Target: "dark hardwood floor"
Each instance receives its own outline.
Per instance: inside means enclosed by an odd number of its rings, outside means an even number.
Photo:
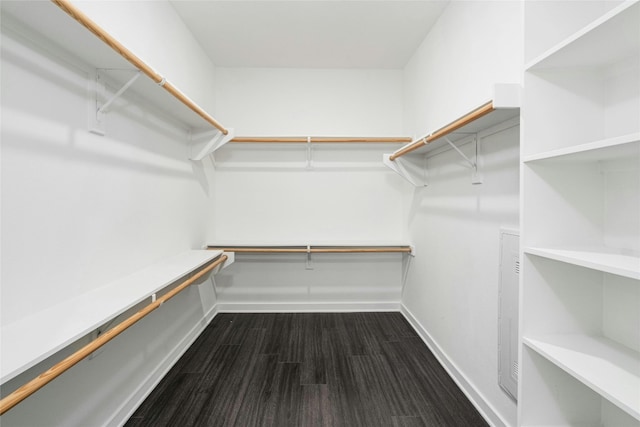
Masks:
[[[483,419],[444,370],[400,313],[279,313],[275,314],[219,314],[127,422],[126,426],[263,426],[278,427],[327,426],[364,427],[387,426],[401,427],[428,426],[488,426]]]

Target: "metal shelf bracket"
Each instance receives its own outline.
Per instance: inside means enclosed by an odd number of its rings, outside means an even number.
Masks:
[[[305,169],[307,170],[311,170],[313,169],[312,160],[312,143],[311,138],[309,135],[307,138],[307,154],[306,165]]]
[[[212,132],[207,132],[202,134],[191,135],[191,153],[190,160],[200,160],[213,153],[233,139],[235,134],[234,129],[228,129],[228,133],[226,135],[220,131],[215,130],[212,137]]]
[[[305,269],[308,270],[313,270],[313,266],[311,256],[311,246],[309,245],[307,245],[306,260],[306,264]]]
[[[426,160],[426,156],[418,156],[408,155],[397,158],[393,161],[390,159],[391,154],[383,154],[383,164],[398,174],[416,187],[423,187],[428,185],[427,177]]]
[[[479,164],[481,159],[479,150],[480,148],[479,139],[477,134],[473,134],[473,142],[475,154],[475,161],[470,159],[446,136],[442,137],[444,141],[448,143],[463,159],[468,163],[472,170],[471,184],[483,184],[483,177],[479,170]]]
[[[102,136],[106,134],[106,115],[113,103],[127,91],[136,81],[141,75],[141,71],[125,69],[121,70],[128,72],[134,71],[134,75],[117,91],[113,95],[109,96],[105,79],[101,70],[96,68],[91,89],[92,97],[89,108],[89,131]]]

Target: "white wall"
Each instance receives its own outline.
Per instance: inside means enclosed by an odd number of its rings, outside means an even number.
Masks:
[[[107,135],[102,137],[87,132],[88,100],[88,73],[74,59],[42,47],[46,43],[30,32],[3,21],[2,31],[1,128],[2,217],[1,230],[2,325],[5,325],[118,279],[161,259],[203,245],[212,181],[203,178],[206,168],[187,161],[187,131],[167,117],[151,114],[125,96],[112,107]],[[103,425],[114,417],[122,417],[162,373],[202,327],[202,320],[213,306],[211,282],[184,292],[106,346],[98,357],[82,362],[4,415],[1,421],[3,426]],[[29,378],[24,376],[3,388],[3,394]],[[43,325],[43,333],[57,324]]]
[[[346,243],[353,242],[379,244],[406,241],[404,186],[395,175],[382,166],[382,153],[393,151],[397,146],[314,145],[312,149],[312,169],[306,169],[307,152],[305,145],[248,145],[228,144],[216,154],[215,212],[208,240],[219,243],[272,244]],[[402,71],[396,70],[231,69],[218,68],[217,73],[217,101],[222,122],[235,124],[237,136],[402,136]],[[293,303],[322,303],[399,301],[402,256],[381,258],[360,255],[335,259],[313,272],[306,270],[304,257],[292,262],[291,258],[276,258],[277,269],[265,269],[265,264],[242,256],[229,272],[234,278],[220,281],[224,286],[221,297],[224,302],[263,303],[287,303],[294,309],[304,307]],[[380,274],[380,265],[386,265],[388,274]],[[341,268],[350,261],[353,268]],[[332,265],[335,274],[326,275]]]
[[[312,151],[314,170],[305,170],[307,154],[305,145],[249,145],[228,144],[217,154],[216,207],[213,240],[279,241],[358,240],[400,240],[404,238],[402,194],[394,175],[381,167],[381,154],[395,147],[314,146]],[[217,91],[220,119],[229,123],[237,123],[236,134],[243,136],[402,136],[402,75],[400,71],[380,70],[232,69],[219,69]]]
[[[445,125],[491,99],[493,83],[520,83],[523,63],[522,8],[520,0],[484,1],[452,1],[404,69],[404,131],[420,137]]]
[[[414,190],[409,217],[409,235],[417,250],[417,257],[411,268],[402,300],[407,312],[459,382],[495,424],[516,425],[516,405],[499,389],[497,377],[499,227],[518,228],[518,187],[519,131],[516,127],[482,139],[484,184],[471,186],[471,173],[458,154],[451,150],[431,156],[427,162],[429,186]],[[433,131],[489,100],[493,83],[520,83],[522,60],[522,7],[520,2],[456,2],[451,3],[404,70],[405,132],[418,136]],[[472,157],[471,144],[462,148]]]
[[[147,64],[159,73],[210,114],[215,114],[216,108],[214,93],[215,67],[204,51],[169,2],[165,0],[141,1],[133,1],[73,0],[74,5]]]

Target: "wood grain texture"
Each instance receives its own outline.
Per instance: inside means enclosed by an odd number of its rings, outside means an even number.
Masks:
[[[296,313],[234,314],[224,313],[218,315],[127,422],[126,427],[153,426],[268,426],[272,427],[385,426],[488,426],[483,419],[454,383],[400,313]]]

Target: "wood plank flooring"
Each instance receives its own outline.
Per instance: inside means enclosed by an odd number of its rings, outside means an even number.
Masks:
[[[346,427],[483,426],[487,424],[451,379],[400,313],[276,313],[270,314],[219,314],[126,423],[127,427],[150,426],[222,426],[315,427],[342,426]]]

